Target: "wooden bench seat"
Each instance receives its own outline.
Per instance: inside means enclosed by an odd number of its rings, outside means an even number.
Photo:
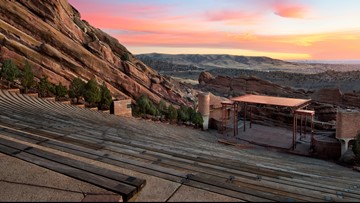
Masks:
[[[145,185],[146,181],[135,177],[129,176],[103,168],[102,168],[86,163],[53,153],[32,147],[6,139],[0,138],[0,152],[23,160],[71,177],[82,181],[87,182],[122,195],[124,201],[127,201],[142,189]]]

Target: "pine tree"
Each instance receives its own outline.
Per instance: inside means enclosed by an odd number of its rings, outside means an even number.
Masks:
[[[68,94],[68,90],[66,86],[65,86],[60,83],[55,87],[55,95],[57,100],[59,100],[64,97]]]
[[[108,109],[110,107],[112,100],[112,96],[110,91],[107,87],[104,81],[103,83],[100,87],[100,92],[101,96],[100,96],[101,98],[99,103],[99,107],[97,108],[102,109]]]
[[[12,83],[13,83],[15,79],[19,76],[19,70],[15,64],[10,60],[5,60],[3,63],[3,65],[1,71],[1,77],[8,81],[8,87],[10,88]]]
[[[76,103],[80,103],[79,102],[80,97],[84,96],[85,88],[86,83],[82,80],[79,78],[74,78],[71,82],[70,86],[69,87],[69,97],[72,98],[76,98]]]
[[[26,61],[24,67],[23,71],[21,75],[20,81],[22,86],[23,86],[25,95],[27,92],[28,94],[29,89],[33,87],[36,83],[34,79],[34,75],[32,71],[32,69],[28,61]]]
[[[48,76],[43,76],[40,80],[38,84],[38,89],[40,98],[41,97],[45,97],[50,96],[50,93],[55,93],[55,89],[53,85],[48,81]]]
[[[85,86],[84,98],[86,102],[88,102],[90,107],[94,106],[92,105],[99,102],[101,98],[100,91],[99,87],[97,83],[94,79],[90,79]]]

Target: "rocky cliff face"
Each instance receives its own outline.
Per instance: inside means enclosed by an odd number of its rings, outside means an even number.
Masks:
[[[104,80],[114,97],[129,97],[136,100],[141,94],[146,94],[155,102],[159,102],[162,97],[168,102],[179,105],[187,103],[187,100],[183,98],[185,94],[181,87],[173,85],[169,78],[165,78],[133,56],[128,50],[115,39],[81,19],[80,13],[65,0],[53,0],[49,1],[33,0],[1,0],[0,5],[0,62],[7,59],[11,59],[21,67],[25,60],[29,61],[32,66],[37,78],[47,75],[52,83],[56,84],[60,82],[68,87],[72,78],[79,77],[85,80],[95,78],[100,85]]]

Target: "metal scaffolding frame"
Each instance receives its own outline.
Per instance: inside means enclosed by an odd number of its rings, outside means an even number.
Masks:
[[[248,104],[256,104],[267,105],[287,107],[291,108],[292,113],[294,118],[293,129],[293,145],[292,147],[293,151],[296,147],[297,125],[297,115],[306,116],[311,116],[311,139],[313,139],[313,123],[315,112],[301,109],[307,107],[310,103],[312,99],[299,99],[280,97],[267,96],[247,94],[243,96],[237,97],[231,99],[232,103],[234,109],[238,110],[238,106],[243,102],[244,114],[244,131],[246,131],[246,120],[248,108]],[[238,121],[237,116],[234,116],[234,136],[238,135]],[[250,107],[250,128],[252,128],[252,107]],[[235,110],[234,113],[238,113]],[[222,105],[226,106],[227,104]],[[301,126],[300,130],[303,127]],[[302,126],[302,121],[301,124]]]
[[[221,126],[221,130],[220,128],[222,135],[227,129],[227,121],[230,120],[230,113],[232,109],[233,111],[234,120],[233,118],[234,126],[236,122],[237,124],[237,113],[239,109],[238,106],[238,104],[232,101],[223,101],[222,103],[221,101],[222,109],[222,115]],[[234,128],[234,134],[238,134],[238,129],[236,128]]]

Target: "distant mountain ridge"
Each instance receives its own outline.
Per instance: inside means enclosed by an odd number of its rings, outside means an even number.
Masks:
[[[317,64],[360,64],[360,60],[292,60],[289,62],[300,63]]]
[[[179,54],[175,55],[167,54],[152,53],[150,54],[142,54],[136,55],[139,59],[145,62],[151,60],[153,61],[166,62],[178,65],[188,65],[196,66],[203,69],[222,68],[231,68],[248,69],[252,69],[256,67],[264,70],[273,69],[280,66],[285,66],[289,68],[293,68],[296,64],[289,62],[271,58],[267,57],[256,57],[242,56],[219,54],[220,55],[212,54]]]
[[[195,72],[194,68],[197,68],[197,72],[202,71],[214,71],[218,72],[232,70],[241,70],[258,71],[271,72],[278,71],[291,73],[314,74],[330,71],[337,71],[341,72],[356,71],[360,71],[360,65],[357,60],[348,61],[327,63],[319,61],[285,61],[266,57],[242,56],[219,54],[220,55],[210,54],[177,54],[173,55],[169,54],[149,53],[151,54],[143,54],[135,55],[143,62],[161,73],[171,75],[175,71],[186,71],[187,68]]]

